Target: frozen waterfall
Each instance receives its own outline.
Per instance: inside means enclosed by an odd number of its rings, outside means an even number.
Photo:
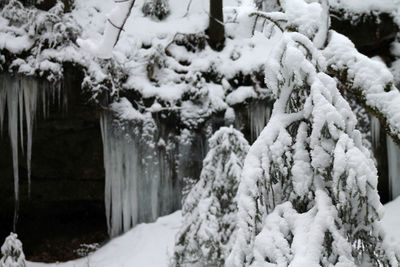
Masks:
[[[28,180],[28,193],[30,196],[31,180],[32,139],[34,123],[38,111],[38,106],[42,105],[43,116],[49,115],[49,107],[51,103],[56,103],[58,99],[58,104],[62,106],[61,102],[65,103],[66,99],[61,94],[61,87],[52,87],[46,82],[42,82],[35,78],[17,75],[13,76],[5,74],[0,74],[0,132],[3,137],[4,122],[7,121],[12,154],[14,185],[15,203],[14,216],[14,232],[18,218],[19,200],[19,152],[26,155],[27,172]]]
[[[125,232],[138,223],[154,221],[158,217],[169,213],[179,208],[180,202],[180,187],[175,174],[174,141],[158,138],[157,128],[151,116],[144,115],[141,120],[122,123],[114,119],[111,113],[106,113],[101,116],[101,129],[103,141],[104,163],[106,173],[105,190],[105,202],[107,223],[109,235],[113,237]]]

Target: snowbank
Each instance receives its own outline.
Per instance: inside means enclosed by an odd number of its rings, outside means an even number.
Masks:
[[[400,247],[400,197],[397,197],[396,199],[390,202],[385,205],[385,212],[384,216],[382,220],[383,227],[389,237],[389,240],[393,242],[398,244]]]
[[[119,237],[114,239],[91,255],[87,257],[76,260],[63,263],[49,264],[28,262],[27,267],[85,267],[89,266],[104,267],[166,267],[168,266],[169,257],[172,253],[176,234],[180,228],[181,222],[181,210],[174,213],[160,218],[156,222],[147,224],[140,224],[125,234]],[[384,229],[388,234],[390,240],[400,245],[400,196],[397,199],[385,205],[385,215],[382,221]]]
[[[76,260],[63,263],[49,264],[28,262],[28,267],[85,267],[89,266],[102,267],[164,267],[168,266],[168,260],[173,248],[176,234],[181,224],[181,211],[159,218],[156,222],[147,224],[140,224],[128,232],[121,236],[112,240],[106,245],[87,257]]]

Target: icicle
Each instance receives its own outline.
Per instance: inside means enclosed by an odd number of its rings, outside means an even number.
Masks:
[[[28,77],[4,75],[0,75],[0,80],[1,84],[0,91],[0,130],[2,133],[5,111],[7,107],[8,119],[8,131],[11,145],[13,164],[14,188],[15,199],[14,222],[14,232],[18,218],[19,200],[19,162],[18,151],[20,145],[22,153],[25,151],[24,140],[24,117],[26,122],[26,136],[27,140],[26,147],[26,155],[28,175],[28,194],[30,197],[31,187],[31,168],[32,146],[32,138],[35,115],[37,110],[38,102],[41,98],[43,105],[43,115],[47,116],[49,109],[47,93],[54,94],[54,88],[46,87],[39,91],[38,84],[38,80]]]
[[[400,196],[400,149],[397,144],[394,143],[391,137],[387,135],[386,137],[387,141],[388,164],[389,178],[389,191],[391,195],[391,198],[394,199],[399,196]]]
[[[42,101],[43,117],[44,118],[46,119],[47,117],[47,105],[46,94],[44,93],[41,94],[42,98],[41,101]]]
[[[18,79],[18,98],[19,114],[19,118],[20,136],[20,145],[22,153],[24,153],[24,147],[23,122],[23,109],[24,103],[23,96],[23,92],[21,89],[21,80]]]
[[[104,158],[104,164],[106,172],[105,191],[105,198],[106,216],[109,235],[113,237],[125,231],[129,230],[132,226],[138,222],[138,202],[137,197],[138,161],[137,144],[121,132],[117,132],[113,129],[112,118],[110,114],[103,114],[100,121],[103,144]]]
[[[22,81],[22,85],[24,96],[25,117],[26,121],[27,143],[27,147],[26,158],[27,162],[28,182],[28,196],[30,199],[31,191],[31,168],[32,146],[32,140],[34,120],[35,118],[38,99],[38,86],[37,82],[29,82],[30,80],[25,79]]]
[[[249,108],[248,112],[250,121],[250,128],[251,142],[255,141],[268,122],[271,115],[271,106],[265,101],[256,101],[250,104],[249,103]]]
[[[4,117],[6,105],[6,90],[5,83],[4,79],[0,76],[0,135],[2,138],[3,132],[3,127]]]
[[[17,79],[12,79],[7,89],[7,100],[8,120],[8,124],[9,134],[12,152],[13,165],[14,185],[15,202],[14,215],[13,230],[16,231],[16,224],[18,219],[19,201],[19,188],[18,151],[18,114],[20,87]]]
[[[379,119],[373,116],[372,115],[370,122],[371,120],[371,135],[372,135],[371,139],[374,150],[375,149],[379,146],[380,132],[380,124]]]

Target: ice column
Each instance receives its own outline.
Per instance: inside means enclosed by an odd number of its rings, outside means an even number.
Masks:
[[[373,116],[372,116],[370,120],[371,126],[371,137],[372,145],[375,149],[376,148],[379,146],[380,132],[380,124],[379,119]]]
[[[387,143],[388,162],[389,184],[389,188],[392,200],[393,199],[394,199],[399,196],[400,196],[400,150],[399,146],[395,143],[394,142],[391,137],[387,135],[386,137]]]
[[[386,135],[387,158],[388,162],[388,170],[389,190],[390,198],[393,199],[400,195],[400,149],[398,145],[394,142],[390,136]],[[372,143],[375,150],[379,146],[380,132],[380,123],[378,118],[371,116],[371,127]]]
[[[10,140],[12,152],[13,165],[14,187],[15,200],[14,219],[13,230],[16,231],[16,223],[18,219],[19,199],[19,190],[18,153],[18,110],[21,92],[21,88],[19,86],[19,81],[14,80],[7,84],[7,88],[3,88],[3,90],[6,89],[6,99],[8,115],[8,129]]]
[[[271,105],[265,101],[253,101],[255,102],[249,104],[248,114],[249,116],[250,124],[250,128],[251,142],[255,141],[259,135],[266,125],[270,118],[271,114]]]

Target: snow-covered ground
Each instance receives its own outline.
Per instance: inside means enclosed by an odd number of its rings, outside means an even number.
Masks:
[[[164,267],[168,266],[168,260],[173,248],[175,235],[179,228],[181,223],[181,212],[177,211],[169,215],[159,218],[155,223],[142,224],[138,225],[130,231],[119,237],[114,239],[103,247],[87,257],[76,260],[63,263],[50,264],[36,263],[28,262],[28,267],[93,267]]]
[[[383,218],[382,223],[386,232],[388,235],[390,240],[400,245],[400,196],[394,200],[385,205],[385,214]]]
[[[63,263],[50,264],[36,263],[29,262],[27,267],[86,267],[90,266],[101,267],[168,267],[169,256],[172,254],[174,244],[175,236],[181,224],[181,212],[177,211],[172,214],[159,218],[155,223],[140,224],[125,234],[111,241],[103,247],[87,257],[76,260]],[[385,215],[382,222],[385,230],[392,241],[400,246],[400,196],[397,199],[385,205]]]

